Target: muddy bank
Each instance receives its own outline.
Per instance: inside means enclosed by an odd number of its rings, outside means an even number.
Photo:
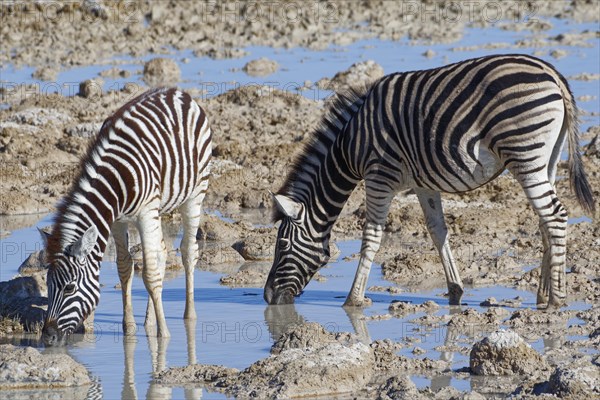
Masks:
[[[174,367],[159,373],[154,380],[160,384],[173,386],[195,384],[200,384],[212,391],[218,391],[234,397],[259,397],[264,398],[334,396],[347,395],[376,397],[378,394],[391,392],[393,386],[398,390],[419,396],[419,391],[410,380],[393,385],[387,381],[393,376],[408,371],[439,370],[444,368],[445,363],[426,359],[413,360],[394,354],[397,347],[390,341],[380,341],[365,345],[353,334],[342,332],[330,333],[317,323],[308,323],[294,326],[283,334],[273,345],[269,357],[258,361],[241,371],[218,366],[194,365],[180,368]]]
[[[0,387],[3,391],[11,389],[54,388],[88,385],[91,383],[87,369],[65,354],[42,354],[32,347],[18,347],[10,345],[0,345],[0,379]]]
[[[337,397],[431,399],[484,398],[479,393],[495,396],[500,393],[518,398],[544,394],[556,396],[560,398],[579,395],[594,396],[598,393],[597,376],[599,366],[588,356],[581,357],[576,361],[564,358],[558,362],[545,354],[540,354],[515,332],[502,330],[491,332],[478,342],[465,348],[466,354],[470,354],[470,367],[452,371],[447,361],[416,357],[412,358],[396,355],[403,345],[388,339],[365,344],[356,335],[343,332],[329,332],[317,323],[299,323],[291,326],[273,343],[270,356],[240,370],[214,365],[200,364],[169,368],[158,373],[154,379],[155,383],[169,387],[199,387],[236,397],[285,398],[329,396]],[[448,387],[418,389],[406,374],[416,374],[446,379],[471,377],[473,390],[467,393]]]

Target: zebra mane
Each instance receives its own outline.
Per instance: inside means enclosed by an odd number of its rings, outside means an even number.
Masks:
[[[282,186],[277,193],[289,196],[295,199],[296,189],[295,184],[297,180],[318,169],[320,167],[314,164],[314,156],[323,153],[323,149],[329,149],[336,139],[345,132],[347,124],[355,114],[354,108],[360,107],[371,89],[372,83],[359,86],[355,86],[339,92],[335,93],[331,98],[326,100],[328,104],[327,110],[314,131],[310,140],[305,145],[303,149],[293,162],[290,170]],[[274,205],[272,215],[272,222],[276,222],[284,218],[284,214]]]
[[[141,101],[146,98],[162,92],[167,92],[177,89],[169,88],[157,88],[145,92],[132,99],[122,106],[114,113],[105,120],[100,130],[93,139],[89,141],[87,148],[84,154],[80,159],[77,169],[78,171],[76,176],[72,182],[69,190],[65,196],[59,201],[55,215],[52,222],[52,229],[50,234],[47,239],[46,254],[46,262],[51,265],[57,254],[61,253],[65,250],[62,245],[64,233],[62,224],[66,222],[65,216],[70,206],[76,203],[75,196],[79,188],[82,179],[86,173],[86,166],[90,165],[95,166],[93,161],[95,152],[100,143],[108,134],[108,127],[112,126],[113,122],[121,117],[132,105]],[[85,231],[83,226],[81,230]]]

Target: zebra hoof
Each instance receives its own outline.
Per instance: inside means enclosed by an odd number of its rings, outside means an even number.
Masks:
[[[369,297],[364,297],[361,299],[354,298],[348,297],[345,302],[344,301],[343,307],[368,307],[372,305],[372,301]]]
[[[545,309],[548,307],[549,303],[549,299],[548,294],[540,293],[542,292],[538,291],[536,301],[536,305],[538,309]]]
[[[187,310],[185,310],[183,319],[189,321],[193,321],[197,320],[197,316],[195,311],[193,308],[191,311]]]
[[[123,321],[123,325],[122,326],[124,335],[129,336],[135,336],[135,335],[137,331],[137,326],[135,322],[133,321],[127,322]]]
[[[453,306],[457,306],[461,305],[461,301],[464,290],[462,286],[454,283],[448,286],[449,305]]]
[[[553,296],[551,293],[547,308],[550,309],[554,309],[558,310],[562,307],[567,306],[566,300],[566,296],[559,297],[557,296]]]

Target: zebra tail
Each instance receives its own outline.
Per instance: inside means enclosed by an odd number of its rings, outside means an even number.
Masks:
[[[579,132],[578,110],[572,93],[566,81],[561,77],[564,95],[565,99],[564,103],[566,112],[566,125],[569,148],[568,152],[569,158],[568,162],[570,185],[571,183],[571,190],[574,190],[577,199],[584,211],[593,216],[595,213],[595,203],[592,190],[587,178],[583,165],[581,157],[581,150],[579,142],[580,137]]]

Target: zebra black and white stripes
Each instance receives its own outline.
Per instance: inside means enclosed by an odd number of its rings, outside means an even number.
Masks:
[[[44,341],[50,345],[61,343],[96,307],[100,297],[99,282],[100,263],[112,230],[117,250],[117,262],[123,295],[123,324],[125,333],[135,328],[131,300],[131,284],[133,273],[133,264],[128,248],[127,222],[134,222],[140,233],[144,260],[143,279],[150,296],[146,316],[146,326],[157,325],[158,336],[169,336],[162,305],[162,287],[166,258],[160,222],[160,215],[177,209],[181,212],[183,224],[182,256],[186,274],[186,302],[184,318],[196,319],[193,295],[193,270],[198,258],[196,235],[201,215],[201,205],[207,191],[211,150],[211,133],[205,113],[188,94],[176,89],[154,89],[130,101],[104,122],[103,126],[82,161],[80,174],[59,207],[51,234],[47,237],[46,254],[49,265],[48,280],[49,305],[43,332]]]
[[[565,141],[569,142],[569,176],[577,199],[586,211],[593,212],[594,199],[579,156],[577,109],[566,80],[547,62],[525,55],[497,55],[468,60],[436,69],[387,75],[365,90],[340,95],[334,102],[311,143],[307,145],[280,191],[274,196],[275,208],[274,220],[281,220],[273,265],[265,287],[265,300],[271,304],[291,303],[329,256],[328,243],[332,227],[351,192],[360,180],[366,181],[366,220],[359,264],[354,282],[345,305],[363,305],[367,279],[373,258],[379,247],[391,200],[398,191],[412,188],[418,196],[430,234],[438,250],[446,276],[450,304],[459,304],[463,291],[463,285],[449,245],[447,228],[444,221],[440,192],[463,192],[479,187],[508,169],[520,184],[539,217],[544,249],[538,299],[540,305],[561,305],[565,299],[566,212],[556,195],[554,183],[558,161]]]

